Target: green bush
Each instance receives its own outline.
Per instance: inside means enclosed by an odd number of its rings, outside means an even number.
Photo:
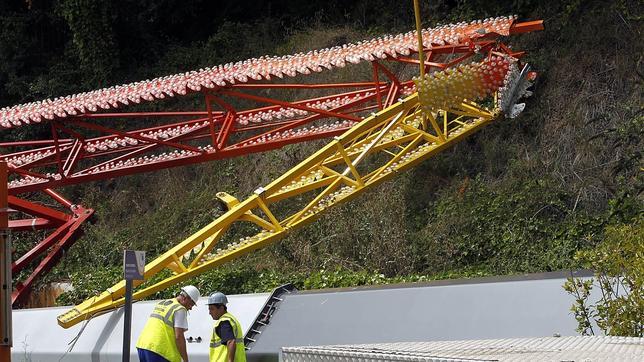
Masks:
[[[425,268],[432,270],[449,270],[474,266],[478,266],[495,274],[505,274],[509,273],[551,271],[574,266],[573,257],[576,251],[593,245],[602,229],[603,218],[575,212],[573,196],[560,189],[547,180],[518,180],[492,186],[478,178],[456,187],[445,190],[437,201],[427,221],[427,226],[416,236],[417,250],[425,258]]]
[[[585,280],[570,278],[564,286],[565,290],[575,297],[575,302],[571,309],[575,315],[578,322],[578,331],[584,335],[595,334],[593,327],[593,321],[606,335],[644,337],[644,218],[640,217],[631,224],[625,224],[610,226],[606,229],[605,240],[594,249],[579,252],[576,257],[585,267],[595,269],[595,279]],[[592,290],[596,287],[600,290],[601,296],[598,301],[593,303],[590,297]]]

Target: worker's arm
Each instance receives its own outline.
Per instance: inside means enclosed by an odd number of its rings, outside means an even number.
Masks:
[[[177,346],[179,352],[184,362],[188,362],[188,358],[186,346],[186,341],[184,335],[184,331],[186,331],[182,328],[178,328],[174,327],[175,333],[175,342]]]
[[[227,352],[228,350],[227,357],[227,361],[230,362],[234,362],[235,356],[236,347],[236,343],[235,339],[231,339],[226,343],[227,347]]]

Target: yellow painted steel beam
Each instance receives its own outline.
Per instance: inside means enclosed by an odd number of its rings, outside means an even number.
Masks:
[[[259,188],[249,197],[241,202],[226,193],[218,195],[230,208],[227,212],[145,266],[145,282],[136,286],[133,298],[139,300],[275,242],[287,236],[290,231],[298,229],[314,221],[330,208],[350,200],[383,182],[452,146],[497,118],[500,114],[497,109],[488,109],[461,97],[446,98],[441,108],[433,107],[436,103],[431,94],[421,93],[425,89],[439,89],[430,83],[419,87],[420,91],[368,117],[268,185]],[[66,328],[92,317],[112,310],[124,304],[125,281],[121,281],[101,294],[87,300],[58,317],[58,323]],[[240,223],[252,224],[239,230],[245,230],[242,236],[231,229]],[[450,86],[450,74],[438,79],[442,86]],[[171,270],[173,275],[164,279],[160,273],[165,269]],[[453,80],[458,83],[462,77],[455,73]],[[437,118],[443,117],[441,128],[438,124]],[[421,99],[430,99],[429,104],[421,103]],[[427,129],[427,118],[433,125]],[[430,78],[417,82],[433,82]],[[288,208],[282,203],[288,200]]]
[[[419,65],[420,67],[419,72],[421,77],[425,75],[424,56],[423,48],[422,31],[421,21],[420,14],[420,8],[418,0],[413,0],[414,6],[415,20],[417,33],[418,43],[418,49]]]

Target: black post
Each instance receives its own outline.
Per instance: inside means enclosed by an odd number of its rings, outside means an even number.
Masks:
[[[145,251],[138,251],[124,250],[124,278],[126,282],[124,314],[123,346],[122,359],[123,362],[130,362],[130,346],[131,330],[132,308],[132,296],[133,280],[144,280],[145,260]]]
[[[126,286],[124,312],[124,322],[123,343],[122,362],[130,362],[130,348],[131,326],[132,302],[132,280],[128,278],[126,280]]]

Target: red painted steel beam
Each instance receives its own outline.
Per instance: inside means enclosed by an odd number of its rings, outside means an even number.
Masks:
[[[41,254],[48,252],[26,279],[17,283],[12,293],[12,304],[17,307],[23,302],[29,293],[34,282],[42,275],[50,271],[56,264],[62,255],[63,251],[69,248],[82,234],[82,229],[79,227],[95,212],[91,209],[85,209],[81,207],[77,207],[74,211],[74,217],[57,229],[48,237],[31,250],[12,265],[12,271],[16,272],[21,270],[28,264]]]
[[[236,117],[234,112],[227,112],[226,116],[217,137],[215,147],[218,150],[223,149],[234,126],[235,118]]]
[[[428,68],[431,66],[441,69],[443,69],[448,66],[444,63],[432,62],[425,61],[424,64],[426,64],[426,68]],[[404,58],[402,57],[397,59],[401,62],[409,64],[418,65],[421,63],[418,59],[408,58]]]
[[[147,137],[134,133],[129,133],[106,127],[91,123],[86,122],[76,119],[69,119],[68,122],[84,127],[88,129],[95,130],[101,132],[110,134],[114,134],[125,138],[126,137],[133,138],[139,141],[146,142],[152,144],[158,144],[170,147],[175,148],[196,152],[201,152],[199,149],[194,147],[177,143],[165,141]]]
[[[229,88],[252,89],[273,89],[278,88],[297,89],[316,89],[339,88],[356,88],[373,87],[375,83],[371,82],[351,82],[349,83],[339,83],[317,84],[297,84],[289,83],[281,84],[259,83],[253,83],[235,84]]]
[[[62,238],[67,232],[71,225],[77,221],[76,218],[70,217],[65,223],[61,225],[43,240],[38,243],[37,245],[17,259],[12,265],[12,273],[16,274],[21,271],[34,260]]]
[[[46,219],[53,223],[60,224],[66,222],[71,217],[64,213],[51,208],[28,201],[11,195],[9,195],[8,200],[9,204],[12,208],[16,210],[32,216]]]
[[[59,203],[69,209],[73,209],[73,203],[68,200],[63,197],[63,196],[51,189],[44,189],[43,191]]]
[[[120,112],[100,113],[86,114],[75,116],[69,118],[93,119],[112,118],[119,118],[123,119],[128,118],[141,118],[164,117],[192,117],[196,116],[201,117],[208,115],[206,111],[165,111],[161,112]],[[222,112],[216,112],[218,116],[222,116]]]
[[[12,294],[12,302],[15,308],[27,296],[35,280],[52,268],[60,257],[62,251],[70,247],[82,233],[79,227],[84,222],[93,214],[93,210],[74,205],[68,200],[53,190],[47,189],[42,190],[55,200],[72,211],[72,215],[29,201],[13,196],[8,196],[8,203],[14,210],[36,216],[32,219],[11,220],[8,227],[15,232],[32,230],[53,229],[51,233],[12,264],[12,273],[17,274],[21,272],[36,260],[41,258],[39,264],[34,268],[26,279],[16,284]]]
[[[14,174],[12,173],[19,174],[25,176],[31,176],[37,178],[41,178],[46,179],[51,178],[43,174],[26,170],[20,167],[15,167],[10,165],[8,168],[10,174]]]
[[[133,138],[131,134],[140,134],[152,132],[156,132],[162,130],[185,126],[190,126],[203,121],[206,119],[197,119],[195,120],[148,128],[138,130],[128,131],[127,137]],[[11,157],[20,157],[32,155],[39,153],[45,153],[53,151],[55,148],[51,145],[50,147],[46,147],[3,155],[0,157],[6,160],[10,160]],[[99,142],[120,138],[119,135],[109,134],[109,135],[86,139],[85,143],[89,144]],[[23,167],[26,165],[32,166],[45,166],[51,164],[46,162],[46,160],[53,158],[53,153],[51,155],[20,166]],[[70,149],[74,140],[70,138],[68,144],[61,145],[61,149],[65,151]],[[99,157],[112,152],[100,153],[102,152],[97,152],[90,155],[86,155],[86,157],[91,157],[95,156]],[[52,139],[49,143],[54,143]],[[23,146],[28,146],[28,144],[24,144]]]
[[[117,170],[109,170],[93,174],[85,174],[68,178],[64,180],[49,180],[45,185],[35,184],[30,184],[13,188],[11,191],[17,193],[31,192],[40,190],[44,186],[50,188],[54,188],[63,186],[95,181],[139,173],[155,171],[162,169],[176,167],[234,157],[254,153],[277,149],[287,145],[317,139],[335,136],[341,134],[349,128],[348,126],[334,131],[325,131],[314,134],[271,142],[266,142],[265,145],[250,145],[234,148],[228,147],[217,152],[208,153],[196,156],[185,156],[176,159],[121,168]]]
[[[153,143],[155,144],[147,144],[139,145],[132,147],[128,147],[121,150],[114,150],[114,153],[126,151],[127,153],[93,166],[89,167],[84,170],[79,171],[72,177],[77,177],[80,175],[90,173],[94,173],[104,167],[108,166],[113,163],[117,163],[121,161],[130,159],[136,156],[152,150],[159,147],[159,144]],[[170,141],[178,141],[182,139],[182,136],[189,135],[196,132],[200,130],[200,128],[195,128],[193,131],[180,136],[170,137],[167,139]],[[96,156],[104,156],[110,153],[103,153]]]
[[[396,98],[397,88],[395,84],[396,83],[391,83],[388,90],[387,94],[385,98],[385,102],[383,106],[385,108],[389,107],[393,103]]]
[[[63,171],[62,162],[62,158],[60,146],[56,129],[56,124],[58,123],[53,121],[51,122],[50,122],[52,134],[54,142],[54,146],[56,162],[58,173],[62,175]]]
[[[374,83],[376,88],[380,90],[380,83],[379,70],[376,62],[372,62],[372,68]],[[382,96],[380,91],[378,91],[377,94],[377,99],[378,109],[383,109]]]
[[[33,187],[35,184],[38,190],[44,187],[56,187],[67,184],[79,183],[83,181],[70,181],[70,179],[84,177],[81,173],[77,172],[73,174],[68,174],[66,179],[62,180],[58,180],[50,178],[45,182],[36,183],[31,185]],[[322,97],[309,100],[299,101],[303,104],[317,100],[333,99],[335,96],[329,96],[325,97]],[[357,91],[341,94],[347,96],[352,96],[363,93],[369,90],[363,90],[361,91]],[[12,188],[12,193],[26,192],[26,188]],[[116,161],[118,158],[104,162],[103,164],[105,164]],[[128,170],[125,174],[130,174],[137,171]],[[109,175],[105,174],[105,177],[114,177],[114,175]],[[39,175],[32,173],[32,176],[38,177]],[[280,106],[273,106],[269,109],[273,109]],[[138,150],[146,151],[139,146]],[[89,169],[96,169],[96,165]],[[47,177],[43,175],[40,175],[44,179]],[[37,152],[45,152],[42,149]],[[99,178],[90,177],[93,179],[101,179]],[[160,165],[157,167],[161,168],[164,167]],[[268,106],[262,109],[270,108]],[[134,156],[130,154],[125,156]],[[48,156],[50,160],[52,155]],[[84,155],[87,157],[92,157],[88,155]],[[91,140],[87,140],[88,144]],[[341,117],[344,114],[340,113]],[[33,161],[36,162],[43,162],[41,161]],[[315,111],[318,111],[316,107]],[[27,172],[21,172],[26,174]],[[247,114],[251,112],[246,112]]]
[[[47,219],[41,218],[36,218],[32,219],[9,220],[9,229],[15,232],[26,231],[32,231],[37,230],[50,229],[56,225]]]
[[[372,62],[395,84],[399,86],[400,86],[401,82],[395,74],[384,66],[379,62],[377,61]]]
[[[242,141],[240,141],[236,144],[231,147],[237,148],[242,147],[246,144],[263,138],[269,135],[283,132],[294,128],[314,121],[322,118],[326,115],[319,113],[288,124],[283,126],[263,133]],[[355,105],[355,103],[349,103],[348,104],[332,109],[336,112],[342,111],[347,109]],[[373,98],[373,96],[369,97],[365,97],[365,99],[361,101],[356,103],[361,104],[366,102]],[[377,94],[381,94],[378,91]]]
[[[13,196],[8,196],[9,205],[15,210],[35,217],[29,219],[9,220],[9,229],[16,231],[39,230],[56,228],[68,221],[72,216],[68,215],[63,212]],[[47,189],[43,191],[67,208],[72,208],[72,204],[60,195],[52,190]]]
[[[464,47],[457,52],[449,53],[443,53],[434,48],[426,49],[428,55],[425,63],[427,68],[430,66],[436,67],[440,69],[444,69],[457,63],[462,62],[468,58],[476,54],[470,47]],[[483,41],[474,43],[479,47],[478,53],[482,53],[487,52],[497,45],[497,43],[493,41]],[[446,54],[462,54],[458,61],[441,62],[431,61],[437,58],[437,55],[444,55]],[[419,65],[420,61],[416,58],[404,57],[398,57],[397,61],[408,64]]]
[[[524,33],[544,30],[543,20],[534,20],[536,21],[520,22],[516,22],[511,25],[510,30],[510,34],[519,34]]]
[[[0,280],[8,282],[0,296],[0,337],[5,343],[0,344],[0,361],[11,362],[11,346],[13,341],[11,336],[12,314],[11,306],[6,294],[6,290],[12,287],[12,279],[10,275],[5,274],[6,268],[0,268]],[[0,258],[5,266],[12,259],[7,247],[9,242],[6,232],[8,225],[8,215],[9,211],[7,198],[8,194],[7,181],[8,183],[8,168],[6,162],[0,161],[0,254]]]
[[[0,148],[23,147],[35,146],[44,145],[51,145],[53,142],[53,140],[34,140],[32,141],[22,141],[4,142],[0,142]],[[59,141],[63,142],[70,142],[73,140],[71,139],[66,139],[62,140]]]
[[[66,220],[62,223],[56,221],[58,220],[46,219],[50,224],[55,224],[56,229],[45,239],[38,244],[28,252],[21,256],[17,261],[12,264],[12,270],[15,274],[20,271],[42,253],[55,243],[61,239],[61,235],[72,225],[78,222],[81,216],[87,215],[83,220],[90,216],[94,211],[91,209],[87,209],[81,206],[74,206],[71,210],[74,215],[66,215]]]
[[[72,148],[64,162],[62,170],[63,176],[64,178],[68,177],[70,173],[74,168],[77,163],[82,156],[83,147],[84,141],[76,139]]]
[[[236,110],[229,104],[219,98],[207,93],[206,96],[206,101],[208,108],[212,141],[212,143],[217,151],[218,150],[222,149],[230,134],[234,126],[236,119]],[[216,103],[226,111],[221,127],[218,132],[215,132],[215,127],[211,120],[211,106],[212,102]]]
[[[351,96],[362,93],[359,91],[355,91],[353,92],[345,93],[338,95],[316,98],[307,100],[299,101],[295,104],[301,104],[318,101],[322,100],[322,101],[335,98],[339,96]],[[94,166],[91,168],[95,169],[106,164],[121,160],[134,155],[132,154],[127,154],[111,160],[105,162],[99,165]],[[147,147],[136,146],[131,149],[136,149],[135,153],[139,154],[145,151],[149,151],[152,147]],[[272,106],[270,107],[259,108],[261,109],[275,109],[277,106]],[[240,112],[237,114],[248,114],[254,112],[248,111]],[[241,127],[239,131],[250,129],[251,128],[245,127]],[[102,156],[107,153],[98,153],[94,156]],[[92,143],[93,140],[87,140],[86,143]],[[188,134],[185,134],[176,139],[182,138]],[[118,150],[114,151],[109,151],[108,153],[114,152],[118,152]],[[176,138],[168,138],[168,140],[173,140]],[[195,120],[190,122],[194,124]],[[178,125],[176,124],[171,126],[173,127]],[[237,132],[237,129],[232,131]],[[365,100],[369,98],[366,96]],[[197,120],[197,124],[200,120]],[[159,127],[154,129],[160,129]],[[105,139],[106,137],[101,138]],[[364,92],[365,90],[361,91]]]
[[[270,98],[247,94],[242,93],[233,91],[224,90],[220,90],[219,93],[230,96],[238,98],[250,100],[258,102],[279,105],[283,106],[302,110],[314,113],[319,113],[325,115],[329,117],[340,118],[350,120],[356,122],[360,122],[361,118],[354,116],[347,115],[343,115],[338,113],[330,112],[322,109],[318,109],[299,104],[291,103]]]

